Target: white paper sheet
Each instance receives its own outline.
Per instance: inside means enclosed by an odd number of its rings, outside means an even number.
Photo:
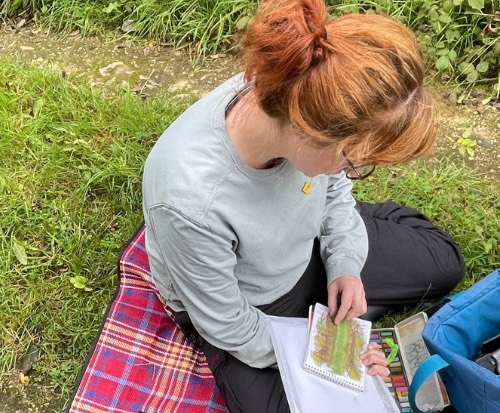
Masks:
[[[304,358],[307,339],[307,319],[275,317],[267,316],[271,330],[273,343],[277,357],[279,367],[290,408],[292,413],[369,413],[400,413],[397,405],[387,389],[383,380],[378,377],[367,376],[364,392],[360,392],[343,387],[316,376],[304,370],[302,366]]]

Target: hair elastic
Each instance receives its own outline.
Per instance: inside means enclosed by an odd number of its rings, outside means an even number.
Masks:
[[[313,53],[315,61],[316,62],[317,62],[322,59],[324,55],[324,51],[322,46],[320,42],[320,39],[327,40],[327,31],[325,25],[321,31],[322,32],[317,32],[315,33],[315,37],[313,43],[313,47],[314,51]]]

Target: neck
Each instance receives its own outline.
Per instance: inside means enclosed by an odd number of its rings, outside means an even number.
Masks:
[[[277,120],[267,115],[259,106],[252,91],[242,96],[230,109],[226,116],[226,123],[229,134],[238,153],[243,161],[251,167],[258,169],[266,169],[276,165],[276,160],[287,157],[287,144],[288,139],[282,139],[286,133],[286,127],[282,127]]]

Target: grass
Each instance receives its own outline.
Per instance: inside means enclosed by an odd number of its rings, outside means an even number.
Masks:
[[[453,163],[444,157],[436,161],[420,162],[377,170],[374,175],[356,186],[355,193],[358,199],[381,202],[386,199],[391,199],[419,210],[452,235],[462,248],[468,270],[468,277],[460,284],[459,289],[466,288],[488,273],[500,267],[500,217],[497,212],[500,206],[500,188],[492,182],[488,183],[483,180],[480,175],[464,166]]]
[[[247,0],[227,0],[192,2],[187,2],[183,0],[172,0],[161,4],[154,1],[146,1],[139,5],[130,16],[137,23],[135,34],[144,37],[151,37],[165,41],[170,41],[174,47],[189,44],[195,44],[195,53],[200,54],[215,53],[223,47],[227,47],[231,42],[231,37],[237,30],[238,23],[254,6]]]
[[[476,172],[442,157],[436,161],[418,162],[408,165],[399,165],[383,170],[377,170],[368,180],[360,182],[355,189],[355,196],[361,200],[380,202],[389,199],[416,208],[451,234],[462,249],[467,268],[466,276],[456,288],[455,292],[461,291],[469,287],[486,275],[500,267],[500,217],[498,213],[500,206],[500,187],[492,182],[487,182]],[[430,315],[438,308],[430,309],[408,307],[398,313],[394,313],[386,316],[376,323],[376,327],[392,327],[397,323],[423,309]]]
[[[67,398],[99,326],[105,309],[116,287],[116,261],[120,249],[141,221],[141,176],[143,163],[154,142],[167,126],[187,106],[168,94],[143,101],[124,89],[104,95],[95,91],[82,79],[67,78],[10,60],[0,59],[0,147],[3,161],[0,165],[0,256],[0,387],[7,384],[12,370],[32,343],[38,348],[40,356],[33,366],[30,382],[41,383]],[[495,214],[500,205],[500,187],[484,182],[481,177],[464,167],[443,161],[439,162],[423,162],[386,169],[380,168],[371,179],[355,186],[359,199],[381,201],[389,198],[418,208],[453,234],[463,248],[468,266],[468,275],[461,288],[466,287],[499,266],[500,215]]]
[[[228,47],[233,43],[232,36],[244,27],[245,23],[257,4],[256,0],[209,0],[199,1],[175,0],[164,1],[158,0],[120,0],[116,1],[98,0],[50,0],[42,2],[38,0],[8,0],[0,8],[0,16],[30,15],[35,16],[37,22],[58,32],[66,34],[77,29],[83,35],[95,35],[111,29],[123,34],[120,30],[125,21],[132,24],[125,30],[130,36],[158,40],[174,47],[187,46],[198,55],[207,55]]]
[[[0,66],[0,145],[3,161],[0,167],[0,255],[0,349],[0,377],[17,364],[31,342],[36,343],[41,355],[37,370],[50,384],[66,391],[73,385],[73,380],[90,345],[107,303],[115,289],[116,279],[115,263],[120,249],[141,221],[141,168],[147,153],[155,140],[184,106],[167,96],[144,103],[127,93],[105,97],[95,92],[82,81],[68,79],[14,62],[2,60]],[[85,285],[90,291],[74,287],[71,281],[77,276],[84,277]]]

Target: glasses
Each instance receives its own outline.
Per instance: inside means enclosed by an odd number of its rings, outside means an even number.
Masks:
[[[362,180],[367,178],[373,173],[375,169],[375,165],[362,165],[356,166],[352,161],[347,158],[345,151],[342,151],[342,154],[345,158],[348,164],[349,168],[345,172],[347,178],[351,180]]]

